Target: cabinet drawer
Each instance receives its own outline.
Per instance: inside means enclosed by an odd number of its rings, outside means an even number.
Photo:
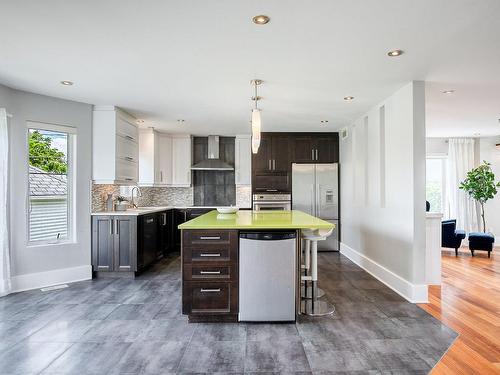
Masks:
[[[116,159],[116,179],[125,181],[136,182],[138,178],[138,164],[133,162],[121,159]]]
[[[183,261],[186,263],[200,263],[229,262],[237,262],[237,247],[233,247],[226,245],[207,245],[202,247],[201,246],[195,247],[187,247],[183,246],[182,250],[183,254]]]
[[[122,136],[118,135],[116,137],[116,155],[118,158],[137,163],[138,161],[138,144]]]
[[[185,282],[183,288],[183,313],[192,315],[201,314],[219,314],[236,313],[238,309],[238,288],[236,283],[226,282]]]
[[[185,264],[184,269],[184,279],[192,281],[215,281],[220,280],[229,281],[238,281],[237,266],[234,262],[233,264],[221,265],[211,265],[207,264],[203,265],[197,264]]]
[[[116,130],[117,134],[121,135],[126,138],[135,142],[138,142],[138,130],[136,126],[128,122],[119,116],[117,116]]]
[[[238,236],[237,231],[225,230],[183,230],[183,246],[195,246],[211,244],[222,245],[231,245],[237,243]]]

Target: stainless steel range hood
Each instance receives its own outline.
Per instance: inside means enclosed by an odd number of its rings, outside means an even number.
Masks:
[[[210,135],[208,138],[208,152],[207,159],[195,164],[191,168],[191,170],[223,170],[230,171],[234,170],[234,167],[219,159],[219,136]]]

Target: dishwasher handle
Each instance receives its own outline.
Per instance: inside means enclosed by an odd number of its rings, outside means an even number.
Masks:
[[[284,232],[282,231],[270,232],[272,231],[264,232],[255,232],[240,232],[240,239],[256,240],[263,241],[272,241],[281,240],[296,239],[296,232],[292,231],[288,231]]]

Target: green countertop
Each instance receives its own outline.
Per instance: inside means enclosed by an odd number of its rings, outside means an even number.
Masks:
[[[183,230],[196,229],[324,229],[330,229],[334,228],[334,224],[328,222],[297,210],[287,211],[257,211],[243,210],[239,211],[235,214],[220,214],[215,210],[207,213],[196,218],[179,225],[178,228]]]

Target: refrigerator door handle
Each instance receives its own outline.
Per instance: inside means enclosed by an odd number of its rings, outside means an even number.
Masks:
[[[315,153],[314,155],[314,149],[311,150],[312,156],[311,158],[314,162],[314,157]]]

